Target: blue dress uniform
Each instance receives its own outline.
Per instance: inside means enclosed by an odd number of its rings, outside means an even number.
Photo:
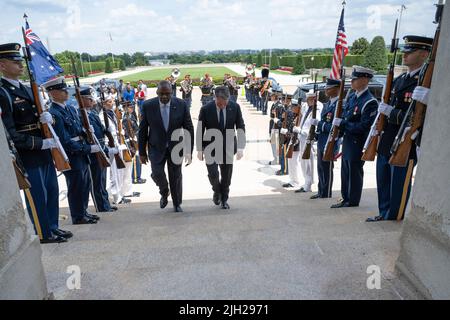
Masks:
[[[364,172],[363,167],[365,162],[361,160],[363,148],[371,127],[376,117],[378,108],[378,102],[367,88],[363,92],[350,94],[343,111],[343,119],[340,127],[343,134],[341,178],[341,187],[342,201],[340,204],[332,206],[332,208],[341,207],[352,207],[359,206],[362,193]],[[353,71],[353,78],[364,77],[370,78],[374,74],[368,70],[370,69],[358,68]]]
[[[59,191],[56,172],[50,150],[41,150],[43,145],[43,136],[40,127],[40,122],[31,89],[18,82],[14,83],[2,78],[0,82],[0,101],[1,115],[4,126],[7,131],[17,150],[32,186],[25,198],[28,213],[41,242],[65,242],[59,235],[55,237],[53,231],[58,231],[59,203]],[[22,61],[19,44],[0,45],[0,58]],[[32,209],[37,213],[38,221],[33,220]]]
[[[268,85],[266,91],[261,95],[260,104],[260,111],[261,109],[263,115],[266,115],[267,113],[269,97],[269,90],[271,82],[268,78],[269,76],[269,69],[262,69],[261,73],[262,75],[261,86],[261,90],[266,84]]]
[[[64,172],[68,191],[67,195],[73,224],[86,223],[95,223],[96,221],[91,218],[87,211],[91,186],[91,180],[89,174],[89,166],[90,162],[89,158],[91,147],[87,142],[85,133],[78,112],[74,107],[53,102],[50,108],[50,112],[53,116],[55,120],[54,129],[61,141],[61,143],[70,160],[71,170]]]
[[[405,167],[397,167],[389,164],[391,154],[390,149],[404,119],[406,113],[412,101],[412,95],[415,88],[418,84],[420,70],[416,70],[409,73],[404,73],[394,80],[390,104],[394,108],[387,119],[381,138],[378,149],[377,162],[377,184],[378,198],[379,216],[372,220],[396,220],[401,221],[404,217],[406,208],[410,194],[413,170],[417,162],[416,145],[416,139],[413,143],[409,157],[408,165]],[[404,38],[406,43],[402,51],[409,52],[419,49],[430,51],[433,42],[433,38],[428,38],[412,36],[408,36]]]
[[[90,175],[92,183],[91,191],[95,206],[97,212],[109,212],[114,211],[111,206],[106,188],[107,170],[106,168],[101,167],[99,163],[95,154],[89,154],[90,162]],[[90,123],[94,129],[94,133],[98,140],[105,153],[108,154],[108,149],[105,143],[105,134],[106,130],[101,121],[98,114],[96,110],[90,110],[88,113]]]
[[[322,110],[320,120],[317,126],[316,136],[318,148],[317,164],[318,174],[318,195],[314,198],[331,198],[332,196],[333,177],[334,161],[323,161],[323,156],[325,151],[325,147],[331,130],[333,126],[332,124],[338,100],[338,96],[337,98],[332,99],[325,104]],[[339,80],[327,79],[327,86],[339,86],[340,82]],[[336,155],[339,149],[339,144],[335,143],[335,153]]]

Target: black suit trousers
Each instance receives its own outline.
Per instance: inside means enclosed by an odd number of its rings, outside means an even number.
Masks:
[[[152,172],[151,176],[154,181],[160,189],[160,194],[165,197],[169,191],[169,184],[170,186],[170,192],[172,196],[173,205],[177,206],[181,205],[182,201],[182,165],[173,163],[171,158],[170,151],[166,148],[166,154],[162,156],[153,158],[152,156],[150,159]],[[164,170],[167,162],[169,181],[168,181]]]
[[[230,188],[233,169],[233,164],[222,164],[212,163],[214,164],[207,165],[208,175],[213,188],[213,191],[221,194],[222,198],[221,200],[224,202],[228,200]],[[220,168],[220,174],[218,173]]]

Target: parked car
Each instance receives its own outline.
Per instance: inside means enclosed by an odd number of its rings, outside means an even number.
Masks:
[[[107,87],[111,87],[118,88],[120,84],[119,80],[115,79],[103,79],[99,81],[92,84],[92,86],[98,93],[101,86],[103,82]]]
[[[378,101],[382,100],[383,89],[386,82],[386,76],[382,75],[376,75],[369,81],[369,89],[374,96]],[[293,98],[300,101],[304,101],[306,97],[305,93],[310,91],[314,89],[314,83],[308,83],[306,84],[300,84],[294,94]],[[319,101],[323,103],[329,101],[325,94],[325,90],[326,82],[317,82],[317,89],[319,92]],[[351,87],[351,80],[346,78],[345,87],[345,94],[347,95],[349,90]]]

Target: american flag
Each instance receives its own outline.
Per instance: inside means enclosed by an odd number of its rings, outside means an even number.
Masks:
[[[64,71],[63,69],[48,51],[43,44],[41,40],[32,30],[29,25],[27,20],[25,27],[25,41],[31,55],[29,63],[31,71],[32,71],[35,78],[36,83],[39,85],[43,84]]]
[[[344,23],[344,7],[342,11],[338,28],[335,48],[331,73],[330,78],[335,79],[340,79],[340,70],[343,62],[343,58],[348,54],[348,47]]]

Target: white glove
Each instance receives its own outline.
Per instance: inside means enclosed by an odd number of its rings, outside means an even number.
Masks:
[[[119,152],[118,148],[114,148],[116,147],[112,148],[108,148],[108,152],[109,156],[112,156],[119,153]]]
[[[302,132],[301,131],[300,127],[294,126],[293,128],[293,132],[298,134],[298,133]]]
[[[378,112],[385,115],[389,117],[391,113],[394,108],[390,105],[386,104],[382,102],[380,104],[378,108]]]
[[[406,137],[406,136],[411,129],[411,127],[406,127],[403,133],[402,137],[401,142],[405,142],[404,141]],[[419,135],[419,131],[418,130],[414,132],[411,136],[411,140],[413,140],[414,141],[417,137]]]
[[[343,119],[339,118],[334,118],[333,122],[332,123],[333,126],[337,126],[338,128],[341,124]]]
[[[40,116],[40,122],[43,124],[52,124],[53,122],[53,118],[51,114],[47,111],[44,111]]]
[[[317,119],[312,118],[308,120],[306,126],[308,127],[313,126],[317,126],[319,122]]]
[[[91,124],[89,130],[91,133],[95,133],[95,132],[94,128]]]
[[[286,135],[288,133],[288,129],[284,128],[283,127],[280,131],[281,134]]]
[[[123,144],[119,145],[118,149],[119,151],[123,151],[127,150],[127,146]]]
[[[239,160],[241,160],[242,159],[244,155],[243,150],[238,150],[236,155],[236,159]]]
[[[192,164],[192,157],[189,153],[189,155],[185,155],[184,158],[186,165],[186,166]]]
[[[41,148],[41,150],[46,150],[50,149],[57,148],[57,145],[54,139],[53,138],[43,139],[43,144]]]
[[[98,145],[94,144],[96,145],[91,145],[91,148],[90,153],[97,153],[101,151],[101,149]]]
[[[198,151],[197,154],[197,158],[201,161],[205,160],[204,159],[204,156],[202,151]]]
[[[429,93],[430,89],[421,86],[417,86],[414,90],[412,95],[412,99],[420,102],[426,105],[428,104],[429,97]]]

